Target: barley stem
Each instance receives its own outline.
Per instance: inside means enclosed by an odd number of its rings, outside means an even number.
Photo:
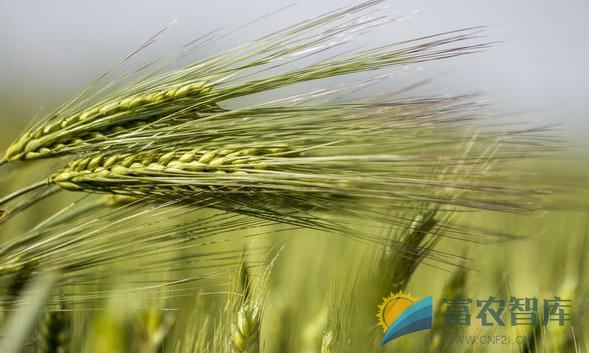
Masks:
[[[52,186],[45,191],[39,195],[26,200],[16,206],[9,211],[4,213],[5,214],[0,215],[0,224],[1,224],[7,221],[15,215],[27,209],[31,206],[44,199],[56,193],[61,190],[59,187]]]
[[[22,188],[8,195],[1,199],[0,200],[0,205],[2,205],[18,197],[45,186],[49,185],[46,179]]]

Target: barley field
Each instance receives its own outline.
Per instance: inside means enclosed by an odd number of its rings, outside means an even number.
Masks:
[[[400,19],[386,11],[390,2],[371,0],[333,9],[240,42],[241,27],[214,29],[154,60],[148,50],[164,41],[174,26],[164,26],[135,49],[130,43],[126,56],[77,91],[62,96],[47,89],[47,107],[35,107],[36,114],[24,115],[40,98],[1,99],[0,224],[0,353],[34,352],[183,353],[206,352],[264,353],[393,352],[586,352],[589,303],[587,276],[589,176],[587,152],[565,127],[538,123],[516,114],[498,113],[483,93],[434,93],[429,85],[437,78],[419,75],[419,68],[449,62],[459,69],[461,61],[495,50],[496,42],[485,27],[464,27],[405,38],[373,47],[361,46],[363,39],[382,29],[394,29]],[[412,329],[402,321],[418,303],[429,303],[426,328]],[[11,82],[1,81],[0,91],[10,98]],[[245,29],[262,19],[243,19]],[[238,43],[223,47],[226,38],[238,38]]]

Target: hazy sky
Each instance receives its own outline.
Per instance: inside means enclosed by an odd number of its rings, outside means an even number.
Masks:
[[[526,118],[542,121],[564,123],[578,136],[589,136],[589,95],[587,87],[589,50],[588,41],[589,0],[501,0],[487,1],[465,0],[427,0],[411,1],[389,1],[387,11],[411,17],[407,20],[389,25],[386,30],[363,38],[368,43],[376,44],[469,26],[488,25],[486,32],[490,41],[502,42],[489,51],[425,68],[423,75],[437,76],[427,92],[454,94],[481,92],[494,100],[496,110],[503,112],[527,112]],[[154,49],[161,54],[175,50],[184,43],[219,26],[238,26],[294,2],[281,0],[235,1],[224,0],[140,1],[96,1],[64,0],[42,1],[22,0],[18,1],[0,0],[0,105],[28,98],[28,113],[32,114],[43,104],[64,100],[77,88],[103,71],[158,30],[173,20],[178,20]],[[295,5],[236,34],[222,43],[225,48],[314,15],[357,2],[329,0],[300,0]]]

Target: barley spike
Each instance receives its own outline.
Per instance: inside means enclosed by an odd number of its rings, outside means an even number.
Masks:
[[[138,94],[120,99],[114,99],[80,112],[64,117],[57,117],[37,129],[26,132],[8,148],[5,157],[7,161],[36,159],[59,155],[65,153],[73,146],[92,143],[103,140],[110,136],[126,130],[140,126],[178,110],[175,106],[170,110],[166,105],[170,105],[176,101],[186,99],[194,99],[200,95],[210,91],[211,87],[204,82],[192,82],[167,89],[144,94]]]
[[[231,339],[232,345],[232,351],[235,353],[258,353],[259,351],[260,310],[258,306],[247,304],[241,306],[238,312],[236,321],[232,327],[232,335]]]

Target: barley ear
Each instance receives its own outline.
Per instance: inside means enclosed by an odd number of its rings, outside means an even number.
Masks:
[[[236,321],[232,326],[231,342],[232,352],[237,353],[258,353],[260,344],[259,340],[260,330],[260,310],[258,306],[250,304],[243,304],[238,312]]]
[[[232,353],[258,353],[260,350],[260,340],[261,322],[263,306],[263,297],[267,288],[269,276],[272,269],[279,254],[275,255],[266,268],[262,277],[261,281],[254,286],[247,268],[244,251],[242,255],[242,260],[238,277],[238,287],[243,293],[242,299],[237,312],[236,317],[231,327],[230,347]]]
[[[426,258],[437,242],[437,235],[432,239],[433,230],[440,223],[436,217],[437,209],[435,208],[427,211],[422,211],[413,217],[410,223],[399,232],[401,233],[393,237],[395,247],[385,248],[384,253],[381,258],[382,273],[390,273],[389,287],[394,293],[405,289],[414,272],[422,261]]]
[[[45,353],[67,353],[70,351],[69,346],[71,327],[71,315],[60,303],[46,312],[44,316],[40,333],[40,340],[41,348],[40,352]]]
[[[238,286],[243,294],[243,298],[237,312],[236,318],[231,328],[231,350],[235,353],[255,353],[259,352],[260,318],[260,309],[259,305],[254,304],[254,300],[251,293],[251,280],[244,260],[242,260],[238,275]]]

